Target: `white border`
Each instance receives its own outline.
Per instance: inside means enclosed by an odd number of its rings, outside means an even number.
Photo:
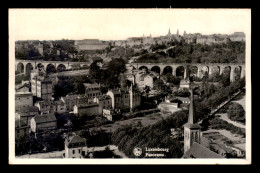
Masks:
[[[145,164],[154,164],[158,165],[165,164],[235,164],[233,165],[242,164],[251,164],[251,113],[251,9],[237,9],[246,15],[248,20],[245,21],[246,29],[246,158],[244,159],[23,159],[16,159],[14,151],[15,147],[14,140],[15,142],[14,129],[14,124],[15,113],[14,108],[15,92],[15,82],[13,76],[15,76],[15,70],[14,66],[15,62],[15,40],[14,36],[15,30],[15,9],[9,9],[9,88],[8,92],[9,96],[9,113],[8,117],[9,121],[9,164],[138,164],[136,165]],[[181,9],[188,13],[189,10],[190,9]],[[199,9],[202,10],[212,10],[210,9]],[[108,10],[116,10],[114,9],[105,9]],[[154,10],[162,10],[160,9],[151,9]],[[236,9],[232,9],[231,12]]]

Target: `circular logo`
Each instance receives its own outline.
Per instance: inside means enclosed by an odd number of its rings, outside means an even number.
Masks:
[[[135,156],[140,156],[142,153],[142,149],[137,147],[133,149],[133,152]]]

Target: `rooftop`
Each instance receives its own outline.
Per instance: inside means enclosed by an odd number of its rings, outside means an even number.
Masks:
[[[194,142],[189,150],[187,152],[186,151],[182,157],[183,158],[225,158],[221,156],[205,147],[195,142]]]
[[[34,118],[36,123],[44,123],[49,122],[56,121],[56,117],[55,117],[54,113],[48,113],[50,114],[46,114],[35,116]]]

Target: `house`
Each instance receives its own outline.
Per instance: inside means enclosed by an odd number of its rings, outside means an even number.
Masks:
[[[236,144],[232,146],[231,147],[234,152],[235,154],[236,152],[237,157],[245,157],[245,153],[246,155],[245,150],[245,144]]]
[[[32,132],[36,134],[45,132],[51,130],[53,130],[57,128],[57,120],[54,114],[55,113],[47,113],[49,114],[40,115],[36,116],[31,119],[30,127]]]
[[[39,108],[39,110],[42,114],[46,114],[50,113],[55,112],[56,108],[56,106],[54,102],[55,101],[37,101],[35,104],[35,106]]]
[[[15,116],[16,118],[14,119],[19,120],[21,120],[27,123],[27,125],[30,125],[30,122],[33,117],[39,115],[39,108],[35,106],[23,106],[25,107],[20,107],[20,108],[16,110]]]
[[[76,104],[76,100],[78,96],[79,95],[66,95],[66,97],[61,97],[61,99],[60,100],[64,102],[66,105],[66,110],[69,111],[73,111],[73,109]]]
[[[93,84],[87,83],[83,83],[83,84],[85,87],[85,95],[89,98],[94,98],[94,97],[102,95],[100,88],[100,84],[95,83]]]
[[[15,93],[15,108],[16,110],[20,108],[20,107],[29,106],[33,106],[33,94],[30,92],[19,92]]]
[[[67,112],[66,105],[66,103],[61,100],[56,100],[55,102],[54,100],[55,108],[54,112],[56,112],[60,114],[63,113]]]
[[[217,158],[215,159],[220,158],[218,159],[225,158],[207,148],[201,145],[196,142],[194,142],[190,149],[186,152],[184,154],[182,157],[183,158]]]
[[[99,114],[103,114],[103,109],[111,109],[112,107],[112,100],[110,96],[106,95],[101,95],[103,96],[98,96],[94,98],[94,102],[99,104],[98,113]]]
[[[76,114],[80,115],[81,114],[85,114],[90,116],[91,115],[98,115],[99,113],[99,104],[97,103],[87,103],[83,104],[77,104],[74,106],[73,113]]]
[[[42,98],[44,100],[48,100],[46,101],[52,100],[53,88],[53,84],[52,79],[46,76],[35,76],[31,81],[31,87],[33,95],[34,96],[39,97],[37,98]]]
[[[108,119],[106,120],[113,121],[113,110],[111,109],[103,109],[103,116],[106,118]]]
[[[28,122],[26,122],[21,119],[20,120],[16,120],[15,123],[15,139],[22,138],[20,137],[28,136],[29,134],[29,127],[27,123]]]
[[[129,88],[123,89],[113,89],[108,91],[107,94],[111,98],[112,102],[112,109],[118,109],[116,110],[125,109],[130,109],[130,110],[135,108],[141,105],[141,93],[135,89],[134,90],[132,83],[131,86]]]
[[[149,74],[150,75],[146,75],[144,78],[144,82],[143,82],[145,86],[149,86],[151,88],[155,87],[154,86],[154,82],[157,78],[153,75]]]
[[[79,136],[75,134],[71,134],[69,133],[65,139],[64,145],[65,143],[65,149],[64,158],[84,158],[87,154],[87,150],[86,139]]]

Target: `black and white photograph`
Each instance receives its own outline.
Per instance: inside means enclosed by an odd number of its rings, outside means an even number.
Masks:
[[[16,9],[9,9],[9,113],[8,117],[9,127],[9,164],[199,164],[251,164],[251,158],[251,9],[245,9],[129,9],[58,9]]]

